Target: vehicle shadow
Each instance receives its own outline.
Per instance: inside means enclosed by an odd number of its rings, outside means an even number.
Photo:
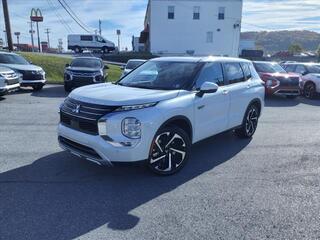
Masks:
[[[284,97],[278,96],[269,96],[265,98],[265,107],[292,107],[297,106],[300,102],[300,97],[299,97],[295,99],[289,99]]]
[[[33,91],[31,95],[37,97],[55,98],[64,98],[68,96],[68,94],[69,93],[65,92],[64,87],[63,85],[47,85],[40,91]]]
[[[0,209],[1,216],[0,223],[0,231],[3,239],[23,239],[26,235],[30,239],[44,239],[48,240],[63,239],[72,239],[80,236],[99,227],[108,228],[114,230],[127,230],[135,227],[139,222],[140,218],[130,212],[141,205],[166,193],[231,159],[250,143],[250,140],[239,139],[229,132],[206,140],[193,146],[193,152],[191,158],[185,168],[175,175],[167,177],[161,177],[154,175],[145,168],[134,164],[116,166],[111,168],[101,167],[73,156],[65,152],[54,153],[37,160],[33,164],[5,172],[0,174],[1,194]]]

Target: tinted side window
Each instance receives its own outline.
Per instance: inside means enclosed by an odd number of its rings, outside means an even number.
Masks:
[[[80,37],[81,41],[92,41],[93,39],[93,37],[89,35],[83,35],[81,36]]]
[[[250,68],[250,64],[248,63],[241,63],[242,71],[243,69],[244,75],[246,80],[251,79],[252,76]]]
[[[224,64],[225,70],[225,75],[228,82],[228,84],[232,84],[240,82],[245,81],[245,78],[242,70],[239,63],[226,63]]]
[[[222,86],[224,83],[223,73],[221,64],[213,62],[214,63],[207,63],[202,69],[197,80],[196,84],[196,88],[199,88],[205,82],[211,82],[215,83],[220,86]]]
[[[294,72],[298,73],[303,74],[307,72],[307,68],[306,70],[305,66],[301,65],[297,65],[296,71]]]
[[[285,65],[284,67],[287,72],[295,72],[296,65]]]

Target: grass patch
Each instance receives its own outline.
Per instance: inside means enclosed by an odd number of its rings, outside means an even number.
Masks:
[[[46,73],[46,78],[48,83],[55,84],[63,84],[63,77],[65,65],[71,62],[71,58],[55,56],[45,55],[34,53],[21,52],[20,54],[25,57],[28,61],[30,61],[35,65],[37,65],[43,68]],[[113,65],[108,64],[109,69],[107,70],[108,72],[108,81],[115,81],[119,79],[121,74],[121,70],[119,66]]]

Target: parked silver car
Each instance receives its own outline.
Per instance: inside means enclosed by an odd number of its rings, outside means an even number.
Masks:
[[[12,70],[8,68],[4,67],[0,67],[0,96],[3,95],[4,95],[10,91],[12,91],[20,88],[20,85],[19,80],[20,76]]]
[[[34,65],[28,61],[20,55],[14,53],[8,52],[0,52],[0,66],[8,67],[9,68],[13,70],[18,74],[21,74],[22,78],[21,82],[20,83],[21,87],[31,87],[36,91],[38,91],[42,89],[46,82],[44,70],[41,67]]]

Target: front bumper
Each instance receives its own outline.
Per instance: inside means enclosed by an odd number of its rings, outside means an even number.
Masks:
[[[271,88],[273,87],[269,88],[267,86],[266,90],[266,94],[269,95],[286,96],[299,96],[301,93],[300,89],[297,85],[297,87],[287,87],[277,86],[279,87]]]
[[[40,85],[45,85],[46,83],[46,79],[42,79],[44,80],[21,80],[20,84],[22,87],[26,87],[31,86],[29,87]]]
[[[0,94],[4,94],[8,92],[16,90],[20,88],[20,83],[15,83],[17,84],[7,85],[4,87],[0,87]]]
[[[73,154],[83,158],[90,161],[94,162],[100,165],[111,165],[112,162],[134,162],[144,160],[146,159],[149,153],[149,147],[146,148],[146,144],[142,144],[141,140],[140,140],[131,146],[124,146],[119,143],[112,141],[112,139],[106,140],[98,135],[92,135],[77,131],[67,127],[60,123],[58,127],[58,138],[61,149],[67,150]]]

